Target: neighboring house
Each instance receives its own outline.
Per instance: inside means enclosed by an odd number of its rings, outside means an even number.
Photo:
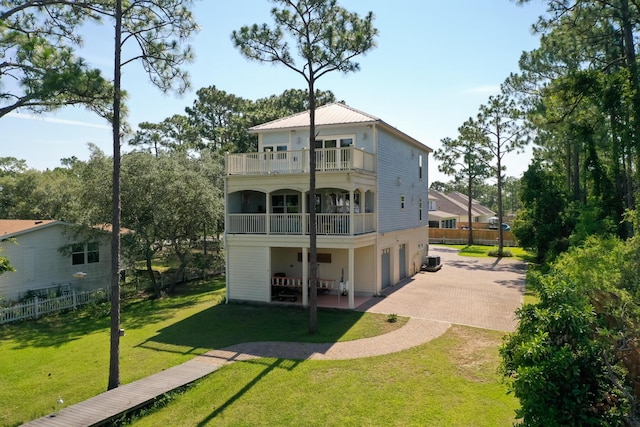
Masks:
[[[270,302],[276,285],[288,285],[301,287],[303,305],[309,304],[307,286],[309,274],[309,210],[315,208],[317,223],[318,273],[319,286],[335,291],[337,283],[344,282],[349,299],[349,307],[354,308],[354,295],[371,296],[419,271],[428,248],[428,156],[432,149],[375,117],[340,103],[333,103],[316,109],[316,200],[309,201],[309,111],[253,127],[249,131],[258,135],[258,153],[227,154],[225,197],[226,204],[225,233],[226,244],[227,298],[231,300]]]
[[[69,224],[61,221],[49,220],[0,220],[0,256],[5,256],[16,271],[0,274],[0,297],[6,300],[17,300],[31,293],[46,295],[73,290],[86,290],[109,287],[110,269],[111,255],[109,239],[93,240],[87,242],[71,240],[72,233],[67,232]],[[59,249],[68,245],[69,250],[63,254]]]
[[[458,224],[461,223],[468,225],[468,197],[460,192],[454,192],[446,194],[435,190],[429,190],[429,227],[434,228],[444,228],[453,229],[458,228]],[[495,212],[483,206],[476,200],[472,198],[472,223],[483,224],[483,228],[488,228],[491,218],[495,216]]]

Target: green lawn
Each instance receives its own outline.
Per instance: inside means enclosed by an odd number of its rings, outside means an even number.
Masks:
[[[222,425],[378,425],[510,425],[517,402],[506,394],[506,389],[496,374],[498,362],[497,348],[502,334],[482,330],[455,327],[439,339],[414,349],[388,356],[349,361],[298,361],[266,359],[235,363],[221,369],[177,397],[174,403],[142,419],[139,423],[175,425],[178,419],[181,425],[211,424]],[[313,337],[307,334],[308,314],[305,310],[221,303],[224,293],[222,281],[190,286],[179,295],[159,300],[129,299],[123,304],[122,325],[126,332],[121,342],[121,380],[127,383],[183,362],[210,349],[220,348],[239,342],[271,340],[329,342],[349,340],[385,333],[403,325],[407,319],[399,318],[397,323],[388,323],[386,315],[330,310],[319,310],[319,333]],[[0,363],[3,373],[0,377],[0,426],[14,426],[54,411],[59,396],[66,407],[105,391],[108,371],[109,329],[108,305],[102,304],[89,309],[38,320],[0,326]]]
[[[458,249],[461,256],[478,257],[488,257],[490,251],[497,250],[497,245],[489,246],[475,245],[471,246],[467,245],[441,245],[448,247]],[[531,253],[524,249],[519,247],[504,247],[504,250],[510,252],[514,259],[518,259],[527,262],[532,262],[535,260],[535,256]]]
[[[221,369],[174,398],[168,405],[133,422],[134,426],[172,425],[179,419],[181,425],[250,426],[383,426],[509,426],[513,424],[517,400],[507,394],[497,372],[499,358],[497,348],[501,341],[502,333],[459,326],[454,326],[444,335],[429,343],[396,354],[355,360],[335,361],[295,361],[280,359],[264,359],[235,363]]]

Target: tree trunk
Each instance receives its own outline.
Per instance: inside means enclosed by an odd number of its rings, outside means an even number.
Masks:
[[[153,272],[152,262],[151,251],[147,250],[145,252],[145,259],[146,263],[147,273],[151,281],[152,287],[157,298],[161,297],[161,289],[157,282],[154,270]]]
[[[496,147],[497,169],[497,190],[498,224],[498,257],[503,257],[503,246],[504,232],[502,224],[503,222],[502,190],[502,174],[501,155],[502,157],[501,149],[500,126],[498,122],[496,122]]]
[[[318,331],[317,322],[317,243],[315,202],[316,196],[316,167],[315,144],[315,114],[316,104],[313,72],[310,68],[309,75],[309,103],[310,125],[309,129],[310,161],[310,171],[309,180],[310,184],[309,195],[309,205],[310,243],[310,265],[309,272],[310,276],[309,297],[309,333],[313,335]]]
[[[469,172],[468,176],[468,187],[467,191],[468,197],[468,207],[467,205],[468,211],[468,245],[471,246],[473,245],[472,209],[472,194],[473,178],[473,174]],[[469,167],[469,171],[472,169]]]
[[[110,359],[108,385],[108,390],[116,388],[120,385],[119,346],[120,334],[120,271],[119,267],[120,255],[120,218],[121,212],[120,189],[120,137],[121,69],[121,36],[122,14],[122,0],[116,0],[115,7],[115,40],[114,63],[114,88],[112,134],[113,138],[113,164],[112,221],[111,268],[111,307],[110,338]]]

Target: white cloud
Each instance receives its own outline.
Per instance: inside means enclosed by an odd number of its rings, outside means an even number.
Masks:
[[[9,117],[51,123],[61,124],[74,126],[89,127],[103,129],[111,129],[111,127],[107,125],[94,123],[71,120],[55,118],[42,115],[19,113],[15,112],[11,112],[6,116]]]

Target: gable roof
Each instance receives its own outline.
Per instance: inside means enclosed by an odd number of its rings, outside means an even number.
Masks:
[[[0,220],[0,239],[9,238],[39,229],[48,227],[56,223],[62,224],[62,221],[54,220]]]
[[[435,190],[429,190],[429,199],[436,200],[436,207],[438,214],[433,216],[444,217],[445,212],[449,216],[464,216],[468,215],[468,199],[466,195],[456,192],[445,194]],[[485,216],[490,216],[495,215],[495,212],[483,206],[476,200],[472,199],[472,217]],[[432,211],[429,211],[430,216]]]
[[[392,133],[398,135],[416,145],[432,153],[432,149],[394,127],[374,116],[351,107],[343,103],[337,102],[328,104],[323,105],[315,109],[315,125],[319,128],[331,126],[355,124],[360,125],[377,125]],[[256,133],[297,129],[310,126],[310,121],[309,110],[248,128],[250,133]]]

